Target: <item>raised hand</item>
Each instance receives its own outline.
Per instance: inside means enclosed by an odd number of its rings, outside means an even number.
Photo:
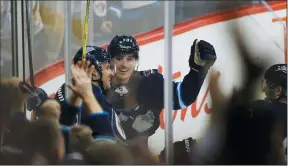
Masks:
[[[72,83],[67,85],[69,89],[70,89],[83,100],[87,95],[93,95],[91,77],[92,73],[94,69],[94,65],[90,66],[90,61],[79,61],[75,66],[74,63],[71,67],[72,79],[71,77]]]

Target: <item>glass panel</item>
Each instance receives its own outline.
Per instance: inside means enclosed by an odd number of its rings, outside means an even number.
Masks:
[[[181,142],[182,140],[190,137],[199,141],[203,140],[210,122],[212,108],[210,92],[210,88],[208,84],[210,74],[216,74],[222,91],[227,96],[231,95],[233,88],[240,88],[243,82],[243,75],[242,62],[236,37],[240,37],[251,54],[256,63],[269,63],[269,65],[286,62],[287,51],[285,33],[283,29],[283,24],[286,19],[285,6],[288,5],[284,2],[266,1],[270,8],[264,5],[263,1],[177,1],[175,7],[175,23],[173,41],[173,78],[177,81],[182,81],[180,88],[173,92],[182,92],[177,95],[182,99],[183,107],[177,111],[174,111],[173,131],[175,147],[179,148],[181,143],[186,146],[188,140]],[[216,51],[217,59],[207,74],[201,87],[199,81],[198,86],[194,82],[202,80],[200,75],[196,76],[191,73],[195,73],[195,68],[200,74],[200,66],[195,64],[200,60],[194,60],[195,56],[193,46],[195,39],[203,40],[211,44]],[[204,55],[208,47],[198,46],[200,57],[210,59],[212,52],[209,52],[210,55]],[[206,142],[205,148],[210,149],[209,144],[217,138],[210,138],[215,137],[214,132],[209,131]],[[175,155],[174,161],[180,162],[174,164],[184,164],[181,155]],[[193,66],[189,66],[188,61],[192,57]],[[180,150],[175,149],[174,154],[180,154]],[[259,80],[259,88],[254,92],[259,93],[259,89],[261,85]],[[157,142],[156,134],[151,137]],[[163,147],[158,147],[157,152],[159,153]],[[189,77],[192,81],[185,84]],[[210,156],[210,150],[207,150],[208,154],[203,155]],[[158,45],[157,49],[163,48]],[[210,63],[205,63],[205,67]],[[156,48],[152,50],[155,52]]]
[[[11,17],[10,2],[8,1],[1,1],[1,56],[0,60],[1,70],[1,76],[7,77],[12,76],[12,57],[11,52],[12,52],[11,33]]]
[[[225,94],[229,95],[233,87],[241,87],[241,73],[237,47],[231,28],[232,24],[240,27],[242,36],[246,39],[255,52],[273,52],[273,57],[254,57],[261,60],[268,59],[272,63],[283,62],[287,57],[285,44],[286,40],[282,24],[274,14],[284,21],[286,14],[282,2],[268,2],[274,11],[270,11],[262,4],[257,1],[175,1],[175,16],[170,18],[174,20],[172,61],[173,87],[173,112],[174,142],[181,141],[185,138],[201,139],[203,137],[210,119],[211,109],[211,102],[207,77],[209,73],[203,73],[201,63],[194,61],[194,53],[191,49],[195,39],[204,40],[211,44],[216,49],[217,59],[212,67],[218,75],[221,86]],[[164,64],[165,53],[164,44],[164,1],[91,1],[90,8],[88,38],[88,44],[106,48],[111,41],[116,35],[130,35],[135,38],[139,47],[139,59],[135,58],[137,51],[129,52],[125,56],[121,53],[113,54],[112,62],[116,67],[116,73],[111,78],[112,85],[111,89],[103,89],[116,114],[114,118],[118,118],[120,127],[116,127],[120,137],[126,136],[128,144],[137,145],[156,156],[163,151],[165,143],[164,134],[165,124],[163,87],[165,82],[160,74],[164,74],[166,66]],[[64,8],[66,1],[32,1],[32,6],[29,10],[32,18],[31,34],[33,53],[33,67],[36,86],[44,89],[48,96],[53,97],[65,80],[64,60],[65,17]],[[11,20],[8,6],[9,2],[1,1],[1,75],[8,76],[12,75],[11,40]],[[71,59],[83,44],[83,34],[86,10],[86,1],[72,1],[71,41],[72,45],[71,52]],[[25,76],[29,77],[29,68],[27,48],[27,39],[25,39]],[[123,43],[132,41],[121,39]],[[118,126],[116,120],[114,126]]]

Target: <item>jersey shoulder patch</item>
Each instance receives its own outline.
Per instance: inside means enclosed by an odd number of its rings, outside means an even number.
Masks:
[[[140,71],[140,74],[145,77],[150,77],[148,76],[160,74],[157,69],[150,69],[146,70]]]

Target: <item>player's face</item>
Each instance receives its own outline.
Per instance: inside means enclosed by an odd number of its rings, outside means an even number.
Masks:
[[[113,57],[113,63],[115,64],[116,68],[116,72],[113,80],[115,80],[123,83],[127,83],[135,68],[136,64],[136,57],[131,54],[125,54],[127,55],[122,54],[118,56],[117,55],[114,59]]]
[[[268,85],[267,82],[264,78],[264,80],[262,80],[261,87],[262,87],[262,91],[265,93],[266,99],[273,100],[278,99],[281,95],[281,90],[282,90],[280,86],[277,86],[271,87],[268,82]]]
[[[111,88],[111,84],[110,81],[113,76],[115,72],[115,68],[113,64],[110,65],[109,63],[106,63],[102,65],[102,78],[104,89],[109,89]]]

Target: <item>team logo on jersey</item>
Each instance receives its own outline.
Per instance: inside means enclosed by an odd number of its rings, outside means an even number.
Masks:
[[[121,95],[119,96],[123,96],[123,95],[128,93],[128,89],[124,86],[120,86],[119,88],[115,89],[115,92],[119,94]]]
[[[153,126],[155,119],[155,117],[151,110],[148,110],[146,114],[142,115],[138,115],[134,121],[132,125],[133,128],[139,133],[141,133],[148,130],[149,129]]]
[[[93,47],[89,47],[89,45],[86,49],[86,53],[88,53],[95,50]]]

